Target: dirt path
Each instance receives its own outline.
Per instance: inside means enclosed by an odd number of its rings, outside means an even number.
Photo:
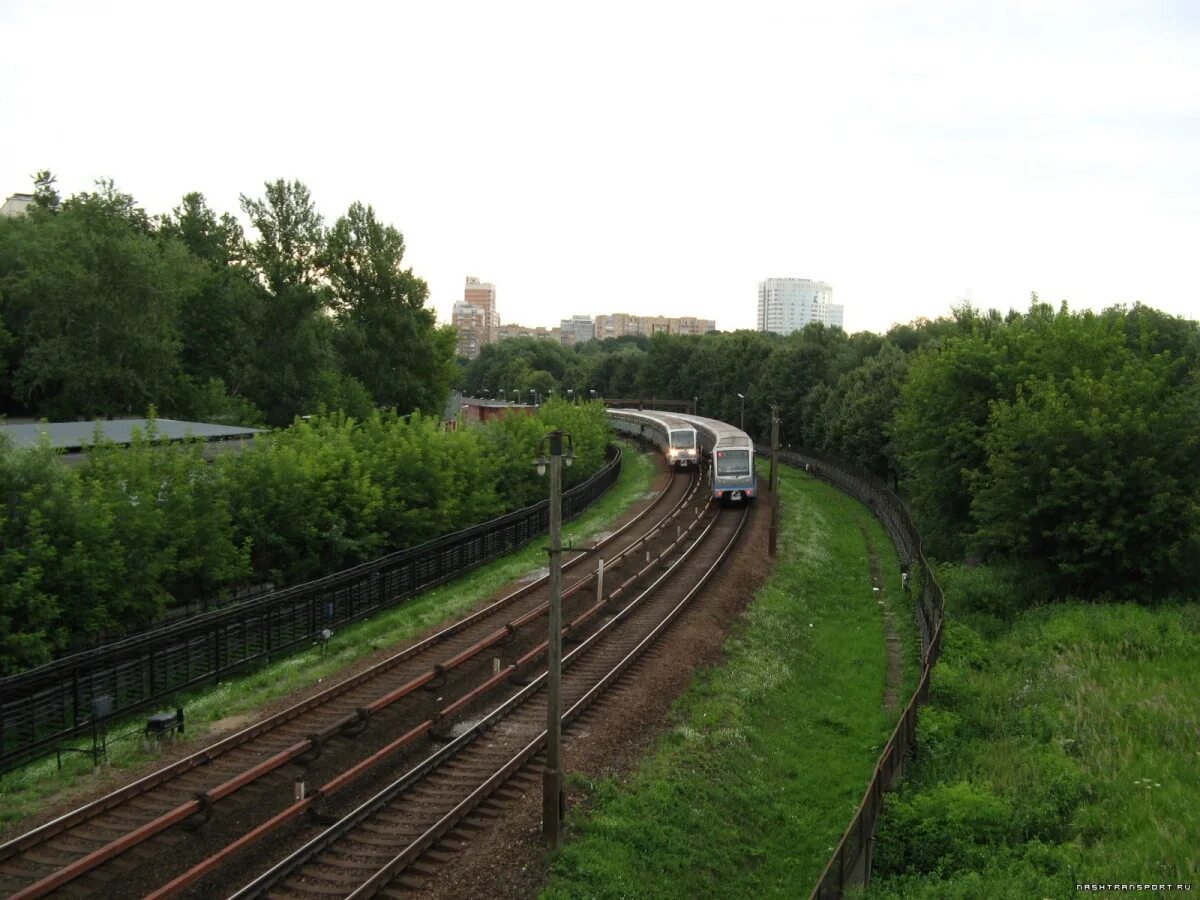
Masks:
[[[903,679],[901,638],[896,628],[893,615],[888,603],[886,585],[881,574],[876,548],[865,528],[860,529],[867,547],[873,590],[882,609],[887,657],[887,671],[883,703],[886,712],[896,712],[899,708],[900,691]]]

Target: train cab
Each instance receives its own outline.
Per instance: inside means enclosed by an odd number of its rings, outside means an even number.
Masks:
[[[685,469],[699,466],[700,460],[696,429],[689,427],[685,428],[671,427],[669,434],[669,446],[666,454],[668,462],[677,468]]]

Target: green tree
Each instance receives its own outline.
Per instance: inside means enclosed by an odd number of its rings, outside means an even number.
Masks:
[[[405,248],[403,236],[396,228],[378,222],[372,207],[355,202],[331,229],[328,239],[329,277],[332,290],[332,306],[338,322],[337,342],[346,372],[363,385],[376,402],[406,412],[418,409],[440,413],[455,373],[453,332],[436,326],[435,313],[426,306],[429,291],[425,282],[401,266]]]
[[[894,473],[894,455],[891,445],[892,422],[900,399],[900,391],[907,374],[907,359],[901,350],[886,342],[876,355],[870,356],[856,368],[841,376],[832,390],[827,393],[820,413],[823,423],[822,440],[818,446],[842,458],[868,469],[885,478]]]
[[[62,203],[60,194],[55,186],[57,179],[49,170],[39,170],[34,177],[34,203],[39,207],[49,212],[54,213],[58,212]]]
[[[100,182],[98,191],[68,198],[57,215],[42,214],[23,223],[18,263],[4,278],[5,314],[21,347],[10,387],[20,402],[55,417],[139,412],[166,394],[173,383],[179,359],[178,312],[184,296],[192,290],[200,271],[185,247],[173,241],[161,242],[152,237],[149,219],[129,195],[117,191],[111,182]]]
[[[259,363],[250,395],[274,424],[285,424],[295,415],[309,410],[315,405],[321,373],[338,367],[332,344],[332,330],[321,315],[328,303],[328,288],[323,282],[326,263],[326,236],[321,217],[313,205],[310,192],[302,183],[279,180],[265,184],[265,195],[259,200],[242,195],[240,203],[258,237],[244,246],[245,261],[266,291],[257,357]]]
[[[254,381],[259,368],[258,351],[265,310],[265,290],[253,281],[239,259],[245,242],[240,224],[229,214],[217,216],[200,193],[189,193],[172,213],[163,217],[159,232],[162,239],[180,241],[199,261],[203,269],[194,289],[184,296],[180,312],[181,358],[183,373],[189,383],[179,387],[174,405],[186,415],[226,420],[228,416],[258,418],[243,396]],[[212,382],[218,381],[230,400],[214,403]]]
[[[1173,387],[1169,354],[1142,360],[1128,353],[1122,362],[1100,373],[1080,371],[1063,381],[1050,376],[1027,385],[1014,400],[995,403],[986,442],[988,466],[973,481],[972,515],[980,548],[994,556],[1012,556],[1043,569],[1060,592],[1088,597],[1107,594],[1152,600],[1192,585],[1200,566],[1200,496],[1195,477],[1200,461],[1200,437],[1195,426],[1195,412],[1200,406],[1200,386],[1194,373],[1182,387]]]

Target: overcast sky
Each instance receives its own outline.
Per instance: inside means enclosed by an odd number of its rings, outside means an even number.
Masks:
[[[187,191],[202,191],[218,211],[238,212],[238,194],[260,195],[264,181],[281,177],[306,182],[329,225],[356,199],[369,203],[407,237],[407,262],[430,284],[433,305],[446,322],[468,274],[494,282],[502,321],[546,326],[574,313],[629,312],[714,318],[722,330],[755,326],[757,282],[768,277],[807,277],[831,283],[850,332],[943,314],[964,295],[982,307],[1025,308],[1030,292],[1080,309],[1136,300],[1195,319],[1200,311],[1200,2],[960,3],[545,3],[148,3],[0,0],[0,195],[31,190],[31,173],[49,167],[67,195],[106,175],[154,214],[170,210]]]

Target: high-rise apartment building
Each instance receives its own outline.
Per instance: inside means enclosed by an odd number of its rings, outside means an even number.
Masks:
[[[492,316],[496,316],[496,289],[491,283],[481,283],[478,277],[467,277],[465,282],[464,297],[464,302],[485,311]]]
[[[452,325],[457,329],[457,355],[470,359],[477,358],[483,346],[496,340],[495,330],[499,327],[500,321],[496,308],[496,293],[494,285],[482,282],[476,277],[466,277],[464,299],[453,306]]]
[[[832,287],[823,282],[797,278],[770,278],[760,283],[758,291],[758,312],[757,327],[759,331],[767,331],[785,335],[800,329],[813,322],[820,322],[828,326],[843,327],[843,306],[832,303]]]

